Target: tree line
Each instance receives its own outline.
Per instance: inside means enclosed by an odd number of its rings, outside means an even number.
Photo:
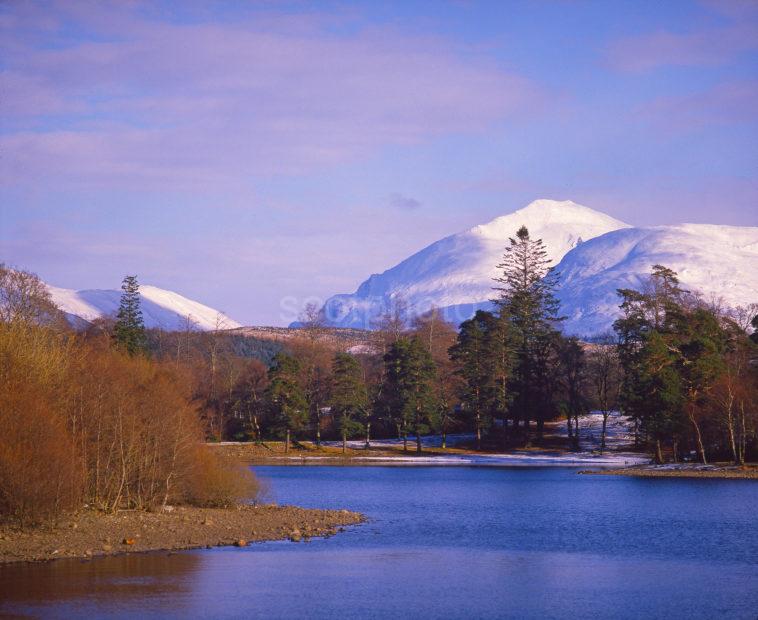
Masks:
[[[51,301],[45,285],[33,274],[0,265],[0,494],[0,518],[14,519],[23,525],[51,519],[86,504],[107,512],[125,508],[153,510],[169,503],[222,506],[255,496],[257,486],[251,472],[218,457],[205,446],[203,428],[188,373],[180,366],[142,354],[145,344],[136,279],[127,277],[118,318],[111,334],[100,332],[76,333]]]
[[[620,317],[611,331],[588,342],[562,334],[560,308],[555,293],[558,274],[551,268],[544,244],[522,227],[507,245],[494,286],[491,311],[480,310],[456,329],[435,310],[409,321],[402,300],[398,298],[372,331],[371,346],[349,350],[324,335],[330,333],[316,307],[307,308],[296,335],[286,341],[272,342],[221,329],[203,333],[193,329],[190,318],[184,331],[145,330],[139,311],[139,288],[135,278],[126,278],[118,316],[97,321],[76,336],[68,331],[63,339],[101,355],[114,356],[136,373],[138,367],[163,373],[181,395],[176,411],[192,410],[192,432],[212,440],[283,441],[287,452],[300,441],[341,440],[344,451],[350,439],[368,447],[374,438],[398,438],[405,449],[421,452],[423,435],[437,434],[444,449],[452,432],[473,436],[470,446],[485,451],[544,444],[545,422],[564,419],[570,448],[579,449],[581,417],[590,411],[600,412],[599,450],[607,450],[606,429],[612,411],[630,417],[634,441],[639,449],[647,449],[657,461],[686,459],[748,461],[758,453],[758,369],[756,347],[756,305],[735,313],[681,289],[675,273],[658,264],[639,290],[619,290]],[[124,492],[95,490],[100,503],[141,502],[145,482],[137,481]],[[45,326],[46,333],[56,308],[40,305],[23,322]],[[144,424],[176,414],[173,406],[157,406]],[[80,394],[106,394],[108,388],[79,385]],[[70,413],[66,424],[77,433],[85,425]],[[133,401],[135,395],[127,387],[112,403]],[[0,306],[19,312],[13,300],[0,298]],[[95,457],[96,485],[101,483],[97,452],[86,452]],[[102,406],[89,401],[79,405],[78,412]],[[167,487],[153,482],[151,496]],[[0,315],[7,330],[8,317]]]
[[[475,448],[504,448],[542,443],[546,421],[564,418],[571,447],[580,447],[580,417],[592,410],[601,413],[600,452],[606,450],[607,422],[615,410],[632,420],[636,447],[650,450],[657,461],[689,459],[695,451],[703,462],[713,458],[743,463],[756,454],[758,369],[754,327],[758,327],[755,306],[731,312],[680,288],[675,272],[657,264],[640,291],[619,290],[621,315],[610,332],[587,343],[562,334],[560,308],[554,293],[558,274],[550,267],[544,244],[521,228],[507,246],[494,291],[493,311],[479,311],[456,330],[434,311],[407,323],[400,303],[377,326],[373,353],[352,354],[321,349],[316,338],[296,343],[277,353],[269,369],[255,378],[256,389],[233,391],[240,399],[231,407],[246,412],[250,439],[261,441],[268,436],[284,439],[288,449],[292,440],[309,438],[318,444],[323,436],[347,439],[359,437],[367,447],[373,436],[400,438],[406,450],[412,440],[420,453],[423,434],[440,433],[443,447],[450,431],[473,433]],[[316,333],[320,329],[317,316],[305,327]]]

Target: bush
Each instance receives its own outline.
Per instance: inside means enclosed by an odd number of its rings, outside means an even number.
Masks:
[[[189,474],[184,481],[185,500],[194,505],[202,507],[229,507],[247,500],[256,500],[259,494],[260,486],[253,472],[248,468],[230,459],[215,453],[212,449],[205,446],[197,446],[192,455],[188,468]]]
[[[14,390],[5,390],[0,400],[0,426],[3,430],[3,437],[0,443],[0,513],[15,518],[22,526],[52,520],[62,511],[74,508],[82,499],[83,485],[81,462],[77,455],[65,425],[49,408],[44,399],[21,386],[15,386]]]

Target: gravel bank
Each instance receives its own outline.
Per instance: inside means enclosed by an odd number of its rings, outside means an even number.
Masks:
[[[92,510],[84,510],[59,522],[56,526],[22,530],[12,526],[0,525],[0,563],[27,561],[43,561],[66,557],[88,558],[113,554],[163,550],[174,550],[227,545],[245,546],[251,542],[286,539],[299,541],[314,537],[332,536],[344,526],[360,523],[365,519],[358,513],[342,510],[320,510],[271,505],[245,506],[229,509],[215,509],[184,507],[173,507],[161,512],[123,511],[113,514],[105,514]]]
[[[625,468],[588,471],[582,471],[581,474],[606,475],[619,475],[641,477],[668,478],[707,478],[730,479],[745,479],[758,480],[758,465],[749,465],[745,467],[711,465],[707,466],[686,464],[684,465],[648,465]]]

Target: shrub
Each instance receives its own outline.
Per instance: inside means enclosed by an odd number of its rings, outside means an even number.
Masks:
[[[205,446],[196,446],[189,465],[189,474],[184,481],[184,490],[186,501],[194,505],[204,507],[229,507],[247,500],[256,500],[260,490],[260,486],[252,471],[248,468],[232,460],[215,453],[212,449]]]
[[[81,461],[78,457],[64,423],[47,405],[44,399],[23,386],[17,386],[12,390],[5,390],[0,398],[0,426],[3,430],[3,437],[0,443],[0,513],[15,518],[22,526],[52,520],[62,511],[74,508],[81,500],[83,493]]]

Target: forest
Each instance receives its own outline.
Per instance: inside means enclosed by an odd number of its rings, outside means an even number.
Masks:
[[[434,311],[408,321],[402,300],[396,300],[370,335],[370,344],[350,353],[339,339],[323,337],[330,332],[316,307],[307,308],[296,336],[276,342],[225,331],[178,331],[146,330],[142,320],[137,277],[126,276],[118,316],[95,321],[84,330],[74,331],[52,302],[36,274],[0,267],[0,420],[4,432],[0,450],[0,510],[21,520],[47,518],[81,501],[109,511],[125,507],[147,508],[172,501],[221,506],[254,493],[255,481],[238,467],[222,461],[204,446],[204,441],[284,441],[286,452],[302,441],[346,440],[357,439],[369,447],[373,438],[400,438],[405,449],[421,452],[423,435],[441,434],[443,449],[449,433],[469,433],[475,450],[498,450],[541,445],[546,421],[565,420],[570,448],[579,448],[580,417],[591,410],[602,413],[601,452],[605,449],[605,426],[611,412],[619,411],[632,419],[636,448],[648,450],[656,462],[688,460],[746,462],[758,457],[758,353],[756,308],[726,309],[682,288],[674,271],[657,264],[640,290],[618,290],[621,314],[611,332],[587,341],[562,335],[560,306],[554,295],[556,274],[549,264],[544,245],[523,227],[509,242],[493,286],[493,311],[479,311],[457,329]]]

